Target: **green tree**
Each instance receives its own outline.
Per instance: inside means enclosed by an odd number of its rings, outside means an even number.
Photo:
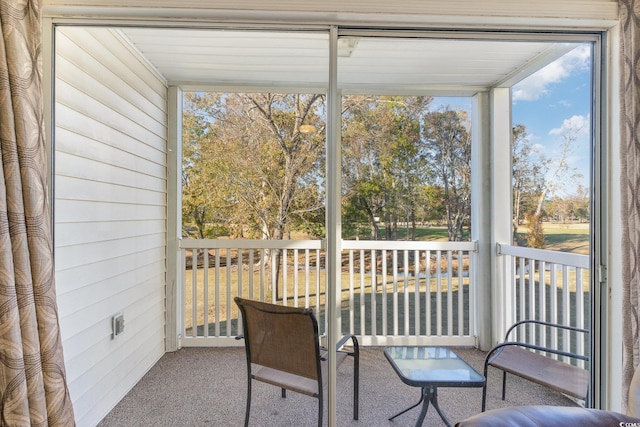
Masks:
[[[572,200],[562,200],[556,194],[582,177],[576,168],[572,167],[569,160],[574,149],[576,140],[587,124],[581,120],[570,120],[565,122],[563,128],[557,132],[561,137],[561,142],[558,146],[557,154],[552,158],[536,151],[528,142],[525,125],[516,124],[513,129],[512,154],[513,224],[514,244],[518,243],[517,229],[524,219],[529,225],[529,229],[526,239],[526,244],[531,247],[544,247],[544,235],[537,235],[542,232],[542,219],[546,216],[565,218],[570,215]],[[547,213],[544,208],[551,196],[553,204]],[[532,246],[534,244],[543,246]]]
[[[226,215],[223,200],[220,192],[211,192],[211,183],[219,180],[220,176],[215,177],[217,171],[211,168],[211,158],[208,152],[214,137],[211,131],[211,123],[217,120],[221,110],[220,95],[213,93],[186,93],[183,102],[183,122],[182,189],[182,211],[183,235],[196,237],[201,239],[216,237],[215,228],[210,225]]]
[[[419,214],[423,222],[427,222],[427,221],[439,223],[446,223],[446,199],[443,187],[435,185],[423,185],[421,188],[421,192],[419,196],[420,213]]]
[[[544,165],[543,160],[530,144],[526,131],[526,127],[522,124],[514,124],[512,131],[512,190],[513,212],[513,235],[514,243],[518,244],[518,228],[523,222],[527,216],[533,214],[536,210],[538,198],[544,188],[545,182],[543,173],[544,169]]]
[[[427,165],[425,148],[421,133],[421,119],[431,99],[419,98],[405,98],[401,108],[397,112],[394,123],[394,137],[392,141],[392,155],[389,163],[391,171],[396,177],[395,184],[395,191],[396,200],[392,234],[397,239],[398,218],[402,217],[404,224],[411,224],[411,241],[416,239],[416,226],[418,209],[424,202],[421,198],[423,185],[427,178]]]
[[[384,222],[386,239],[397,239],[398,220],[402,218],[406,221],[412,221],[414,231],[418,202],[415,195],[419,193],[425,170],[420,131],[420,120],[432,99],[427,97],[353,96],[343,97],[342,141],[343,145],[343,211],[345,223],[360,223],[366,218],[371,226],[371,236],[375,239],[381,238],[380,223]],[[346,231],[356,228],[347,226]]]
[[[428,113],[424,117],[424,130],[423,135],[427,146],[426,155],[429,161],[431,173],[435,184],[443,187],[448,232],[450,241],[462,241],[464,235],[463,231],[465,226],[469,226],[470,215],[471,189],[470,183],[471,175],[471,138],[466,113],[447,109]]]
[[[207,212],[198,223],[208,221],[221,222],[236,235],[246,235],[269,239],[282,239],[291,231],[290,227],[306,217],[318,221],[317,211],[323,210],[324,142],[323,97],[319,95],[293,94],[237,94],[188,93],[184,96],[190,104],[184,122],[185,141],[183,170],[185,174],[185,217],[193,219],[198,211],[191,206],[200,207]],[[303,132],[300,127],[304,124],[315,125],[316,132]]]
[[[526,239],[527,247],[534,248],[543,248],[545,244],[545,239],[541,215],[537,215],[536,213],[532,213],[527,215],[527,221],[529,230]]]
[[[574,194],[570,194],[563,197],[556,196],[551,198],[551,200],[545,203],[545,212],[547,217],[564,222],[569,221],[576,221],[585,222],[589,221],[590,213],[590,203],[589,190],[579,184]]]
[[[342,182],[343,188],[343,224],[356,224],[352,227],[347,226],[344,230],[348,232],[351,228],[358,228],[357,224],[365,220],[371,225],[371,237],[376,240],[380,238],[379,223],[379,217],[384,205],[383,185],[380,179],[380,165],[377,144],[377,138],[380,131],[378,122],[372,112],[376,105],[373,99],[363,96],[350,96],[343,98],[342,128],[343,172]]]
[[[188,181],[188,191],[192,186],[196,195],[205,195],[207,214],[201,220],[218,222],[237,236],[253,236],[265,239],[281,240],[289,236],[292,227],[310,220],[317,221],[323,219],[324,195],[324,109],[323,96],[316,94],[231,93],[223,94],[197,94],[186,94],[185,99],[197,100],[189,110],[193,117],[187,117],[185,134],[198,136],[186,149],[185,168],[191,181],[196,179],[200,183],[197,189]],[[280,251],[265,254],[265,263],[274,255],[276,268],[281,269]],[[186,211],[191,212],[191,196],[187,195]],[[277,293],[279,272],[275,272],[276,282],[272,284]],[[309,131],[301,125],[312,125],[316,131]],[[214,102],[210,105],[203,105],[206,99]]]
[[[590,219],[590,194],[589,189],[579,184],[574,195],[570,196],[573,201],[573,209],[572,213],[579,221],[584,222],[588,222]]]
[[[576,168],[571,166],[569,159],[572,154],[579,136],[587,127],[587,123],[580,120],[574,121],[568,119],[559,134],[561,138],[558,153],[554,158],[541,157],[541,162],[545,170],[545,179],[538,198],[535,215],[541,216],[543,212],[543,206],[548,195],[559,191],[565,189],[567,185],[575,184],[582,176]]]
[[[253,164],[262,164],[261,173],[262,179],[254,183],[260,185],[264,203],[258,203],[253,206],[263,223],[262,232],[264,238],[279,240],[284,238],[293,216],[324,209],[324,122],[318,114],[319,109],[324,108],[323,96],[315,94],[279,94],[259,93],[239,97],[242,113],[237,117],[250,128],[243,134],[250,139],[260,135],[259,148],[245,153],[245,159],[251,159]],[[315,126],[315,132],[303,132],[300,127],[303,123]]]

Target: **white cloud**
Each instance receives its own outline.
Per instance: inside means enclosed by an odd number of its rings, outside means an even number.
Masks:
[[[590,65],[590,50],[588,45],[580,45],[557,60],[546,66],[517,84],[513,88],[513,100],[533,101],[537,100],[548,92],[548,86],[555,83],[558,83],[566,79],[575,71],[587,70]]]
[[[580,115],[574,115],[568,119],[565,119],[560,127],[551,129],[549,132],[549,135],[562,135],[566,133],[574,133],[576,136],[581,135],[588,134],[589,130],[589,117]]]
[[[546,147],[542,144],[538,143],[536,143],[531,146],[532,152],[537,153],[543,153],[546,151]]]

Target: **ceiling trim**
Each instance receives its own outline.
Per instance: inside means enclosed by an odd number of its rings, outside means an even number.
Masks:
[[[154,64],[150,62],[146,56],[142,54],[139,50],[123,33],[120,29],[115,28],[110,30],[113,35],[129,50],[134,53],[150,72],[151,72],[161,81],[168,87],[168,82],[165,76],[156,68]]]
[[[454,2],[447,0],[414,1],[402,0],[395,2],[358,0],[330,1],[325,2],[285,1],[281,0],[277,2],[252,1],[214,2],[200,1],[162,1],[124,0],[120,1],[60,0],[45,0],[42,9],[44,17],[84,19],[163,21],[170,25],[189,23],[233,23],[242,24],[253,23],[360,26],[386,28],[400,27],[415,28],[489,28],[518,29],[605,30],[618,24],[618,1],[604,0],[540,0],[533,2],[528,0],[496,1],[461,0]],[[398,10],[411,12],[398,14]]]
[[[573,44],[566,43],[568,44],[554,44],[531,60],[512,72],[502,80],[494,84],[493,87],[511,87],[538,71],[544,67],[558,59],[577,47]]]
[[[281,13],[285,12],[375,14],[387,14],[396,15],[401,11],[409,11],[415,15],[461,16],[465,15],[480,16],[498,16],[540,18],[545,17],[565,17],[577,19],[599,19],[603,18],[618,19],[618,0],[538,0],[534,2],[527,0],[457,0],[453,2],[449,0],[398,0],[391,2],[384,0],[277,0],[266,2],[262,0],[219,0],[214,2],[207,0],[43,0],[43,6],[48,7],[66,6],[80,8],[88,8],[133,9],[170,10],[175,18],[191,10],[211,10],[237,12],[265,11]]]
[[[488,92],[491,88],[481,86],[454,87],[432,86],[426,85],[404,89],[395,87],[391,88],[380,87],[374,88],[370,86],[347,85],[339,87],[340,95],[365,95],[388,96],[422,96],[471,97],[481,92]],[[213,83],[192,82],[170,81],[168,86],[175,86],[186,92],[199,91],[226,92],[268,92],[275,93],[279,92],[288,93],[326,94],[329,86],[291,85],[275,84],[271,86],[262,84],[258,85],[249,83],[245,84],[231,84],[224,82],[219,84]]]

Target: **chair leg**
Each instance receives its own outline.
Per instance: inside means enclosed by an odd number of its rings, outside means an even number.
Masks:
[[[506,388],[506,379],[507,375],[506,371],[503,371],[502,391],[502,398],[503,402],[505,400]]]
[[[251,383],[252,379],[249,375],[248,381],[247,394],[246,411],[244,427],[248,427],[249,425],[250,408],[251,402],[251,389],[252,391]]]
[[[286,398],[286,390],[287,389],[283,388],[281,390],[281,396],[282,398]]]
[[[318,398],[318,427],[322,427],[323,417],[323,394],[321,391]]]
[[[486,397],[487,391],[488,371],[488,364],[486,360],[485,360],[483,373],[485,380],[483,385],[482,398],[481,412],[484,412],[486,408]]]
[[[358,421],[359,411],[359,355],[360,354],[356,353],[354,359],[354,414],[353,419]]]
[[[485,412],[486,404],[486,398],[487,388],[486,379],[485,382],[483,386],[482,395],[482,401],[481,412]]]

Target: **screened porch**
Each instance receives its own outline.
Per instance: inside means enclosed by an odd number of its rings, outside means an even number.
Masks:
[[[242,353],[238,339],[241,322],[233,302],[234,295],[314,309],[329,343],[345,332],[359,336],[376,381],[391,381],[387,362],[377,357],[385,345],[439,345],[459,347],[475,364],[517,319],[533,318],[590,328],[592,323],[594,253],[578,255],[513,245],[511,184],[512,86],[583,44],[596,53],[600,46],[599,34],[516,34],[362,30],[334,27],[285,28],[169,28],[153,26],[77,26],[62,22],[55,26],[55,152],[56,265],[61,311],[69,314],[60,320],[78,418],[95,419],[95,393],[112,402],[135,385],[141,374],[135,366],[156,364],[151,371],[162,370],[169,359],[188,369],[189,357],[209,357],[242,364]],[[187,92],[212,90],[228,93],[259,91],[321,94],[326,99],[324,130],[326,166],[323,177],[326,232],[321,239],[196,239],[184,237],[181,211],[183,112],[183,95]],[[356,240],[342,237],[340,105],[346,95],[436,96],[468,99],[471,145],[470,232],[466,241]],[[328,419],[340,408],[340,372],[330,375],[328,390]],[[411,404],[414,395],[400,383],[393,405]],[[112,337],[112,318],[123,312],[126,326],[124,334]],[[84,383],[95,374],[111,384],[94,393]],[[537,395],[550,404],[577,404],[541,390]],[[515,383],[513,392],[524,400],[494,401],[496,406],[534,399]],[[473,414],[477,409],[453,409],[452,418]],[[184,408],[200,402],[210,389],[190,403],[172,403]],[[590,354],[592,342],[579,343],[580,350]],[[105,366],[74,362],[98,358]],[[225,397],[242,406],[242,394]],[[86,308],[77,308],[78,298],[86,298]],[[117,347],[117,358],[102,356]],[[371,393],[363,393],[362,401],[372,403]],[[134,388],[145,393],[144,380]],[[144,410],[140,401],[132,400],[134,406]]]

